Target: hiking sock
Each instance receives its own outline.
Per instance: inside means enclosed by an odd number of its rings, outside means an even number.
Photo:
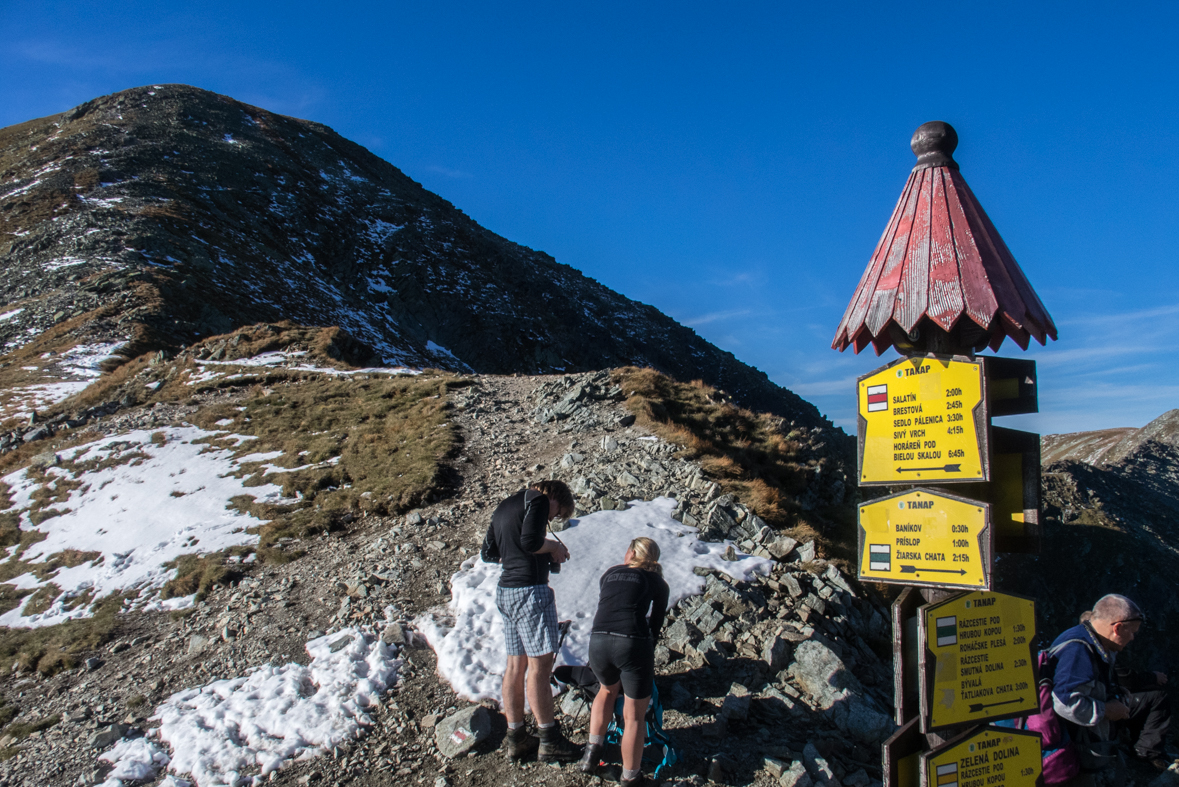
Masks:
[[[550,729],[556,725],[555,721],[544,724],[538,724],[538,729],[543,730]]]
[[[588,743],[591,745],[604,745],[606,736],[604,735],[588,735]]]
[[[524,722],[517,722],[513,723],[509,722],[508,727],[509,730],[516,730],[524,726]]]
[[[622,780],[627,781],[632,781],[638,778],[641,772],[641,768],[637,768],[631,770],[623,769],[621,776]]]

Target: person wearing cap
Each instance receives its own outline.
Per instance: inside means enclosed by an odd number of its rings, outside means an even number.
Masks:
[[[1116,665],[1116,656],[1132,642],[1144,623],[1144,616],[1140,608],[1126,596],[1111,594],[1101,597],[1092,610],[1081,615],[1081,623],[1062,633],[1052,644],[1056,659],[1052,704],[1057,715],[1068,722],[1079,751],[1083,770],[1093,772],[1112,767],[1116,761],[1117,724],[1128,727],[1134,748],[1134,756],[1158,770],[1164,770],[1172,763],[1166,756],[1164,743],[1170,724],[1170,706],[1165,687],[1168,677],[1162,672],[1141,673]]]

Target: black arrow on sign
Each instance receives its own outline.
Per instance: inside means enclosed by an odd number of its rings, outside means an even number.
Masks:
[[[961,472],[961,464],[947,464],[940,467],[930,467],[908,468],[897,467],[897,473],[910,472],[935,471],[943,471],[949,473],[956,473]]]
[[[923,568],[919,569],[915,566],[911,565],[901,565],[900,570],[901,573],[916,573],[920,571],[922,572],[939,573],[947,573],[963,575],[967,573],[964,569],[960,570]]]
[[[1022,703],[1023,699],[1021,698],[1011,700],[987,704],[978,703],[969,705],[969,713],[977,713],[982,711],[987,708],[992,708],[1013,703]]]

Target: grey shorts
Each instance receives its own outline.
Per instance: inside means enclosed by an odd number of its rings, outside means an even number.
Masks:
[[[556,652],[558,648],[559,634],[554,592],[547,584],[518,588],[497,587],[496,603],[503,619],[506,655],[537,657]]]

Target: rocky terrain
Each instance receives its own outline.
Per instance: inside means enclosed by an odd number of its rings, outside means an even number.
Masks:
[[[111,767],[96,758],[125,735],[129,741],[160,724],[152,712],[170,694],[274,665],[309,662],[305,641],[353,626],[388,643],[402,661],[395,688],[381,697],[362,736],[318,758],[289,763],[269,778],[277,784],[581,785],[591,783],[571,766],[511,765],[497,750],[504,728],[501,716],[491,712],[489,733],[456,750],[445,734],[448,718],[471,706],[436,675],[434,655],[414,628],[417,617],[448,604],[450,575],[477,551],[492,508],[529,480],[550,475],[568,480],[578,494],[579,514],[626,507],[630,501],[670,495],[680,503],[675,515],[774,563],[771,573],[747,584],[707,571],[705,593],[684,600],[672,613],[657,657],[668,728],[684,755],[666,781],[679,784],[869,785],[880,782],[878,744],[892,729],[888,607],[817,552],[815,541],[802,543],[768,526],[673,446],[635,425],[608,373],[550,377],[475,377],[451,395],[453,420],[461,436],[451,493],[406,515],[364,515],[345,531],[290,541],[303,556],[281,564],[246,565],[231,586],[213,588],[190,612],[121,614],[109,640],[77,667],[49,676],[18,671],[0,680],[5,706],[15,710],[0,775],[2,784],[63,785],[101,783]],[[192,409],[157,406],[95,416],[88,427],[113,433],[183,421]],[[561,702],[561,722],[572,736],[584,740],[585,708],[572,695]]]
[[[1048,436],[1044,438],[1042,479],[1044,540],[1041,556],[1006,555],[1000,563],[1005,589],[1037,597],[1042,630],[1050,636],[1074,623],[1078,614],[1104,593],[1117,592],[1131,596],[1146,609],[1149,624],[1126,655],[1143,667],[1171,672],[1179,621],[1173,600],[1175,571],[1179,571],[1179,451],[1179,410],[1171,410],[1142,428]]]
[[[698,379],[726,391],[742,405],[818,426],[826,422],[814,407],[654,309],[623,297],[546,255],[497,236],[368,151],[320,124],[286,117],[184,85],[157,85],[98,98],[65,112],[0,130],[0,344],[9,351],[56,330],[64,341],[125,342],[128,357],[155,350],[177,351],[195,339],[266,321],[290,320],[305,325],[339,327],[356,342],[359,363],[428,367],[493,374],[577,372],[628,365],[651,366],[684,381]]]

